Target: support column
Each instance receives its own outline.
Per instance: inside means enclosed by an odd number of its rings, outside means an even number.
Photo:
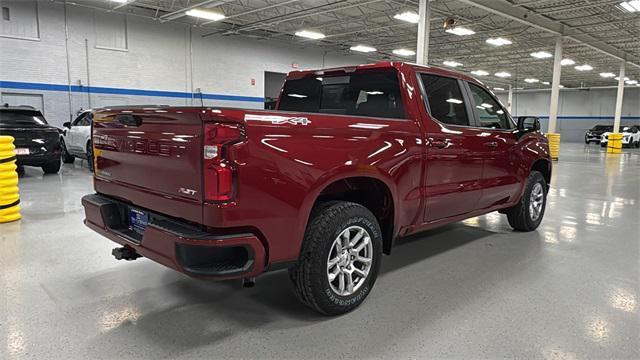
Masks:
[[[423,65],[428,65],[429,39],[430,27],[430,23],[429,21],[431,16],[430,4],[430,0],[419,0],[419,14],[418,31],[417,42],[416,63]]]
[[[607,153],[616,154],[621,153],[622,147],[622,139],[623,135],[619,132],[621,120],[624,89],[625,79],[624,81],[625,73],[625,62],[623,61],[620,66],[620,70],[618,84],[614,120],[614,125],[613,132],[609,134],[608,138],[607,147]]]
[[[512,85],[509,85],[508,88],[508,100],[507,109],[512,116],[513,114],[512,110],[513,98],[513,89]]]
[[[561,74],[562,46],[562,36],[556,38],[553,68],[552,85],[551,98],[550,102],[549,119],[547,136],[549,143],[550,155],[553,160],[557,160],[559,156],[560,140],[560,134],[556,132],[559,98],[559,89]]]

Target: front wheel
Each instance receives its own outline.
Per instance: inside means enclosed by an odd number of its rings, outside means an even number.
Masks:
[[[506,210],[506,212],[509,224],[516,230],[526,232],[535,230],[541,222],[546,208],[547,186],[545,179],[541,173],[537,171],[531,171],[527,181],[525,190],[520,202],[515,206]]]
[[[75,157],[68,152],[66,145],[66,143],[61,138],[61,143],[62,153],[61,158],[62,156],[62,162],[67,164],[72,163],[74,162],[75,158]]]
[[[382,239],[380,227],[375,217],[367,208],[353,202],[333,201],[319,205],[313,210],[305,235],[299,261],[288,270],[295,289],[296,296],[309,307],[325,315],[338,315],[351,311],[362,303],[371,291],[378,275],[382,253]]]
[[[43,170],[45,174],[54,174],[58,173],[61,167],[61,163],[60,158],[56,160],[48,163],[42,166],[42,170]]]

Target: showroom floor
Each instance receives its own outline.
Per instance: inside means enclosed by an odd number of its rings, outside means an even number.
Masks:
[[[84,227],[81,196],[92,191],[90,173],[77,161],[75,165],[65,165],[59,176],[42,176],[41,170],[29,168],[21,182],[23,221],[0,225],[0,358],[315,358],[485,358],[508,357],[558,359],[589,358],[640,359],[639,249],[640,235],[640,149],[626,150],[622,156],[606,156],[597,145],[563,144],[560,160],[555,166],[547,214],[539,230],[531,233],[512,233],[504,216],[495,213],[451,225],[402,242],[384,262],[376,288],[363,306],[351,313],[337,318],[320,317],[294,300],[286,271],[259,277],[256,288],[243,290],[239,282],[211,283],[190,279],[145,259],[119,263],[109,254],[114,244]]]

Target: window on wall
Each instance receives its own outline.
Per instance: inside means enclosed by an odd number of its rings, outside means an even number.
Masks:
[[[113,13],[109,13],[98,11],[94,11],[94,22],[96,38],[96,48],[111,50],[125,51],[128,49],[127,28],[127,20],[125,15]]]
[[[424,86],[431,116],[437,120],[446,124],[468,126],[469,122],[463,96],[458,82],[456,79],[426,74],[421,74],[421,78]]]
[[[477,85],[469,83],[474,102],[474,110],[480,122],[480,126],[489,128],[502,129],[510,129],[514,127],[502,107],[493,97],[489,92]]]
[[[0,5],[2,12],[0,36],[33,40],[39,39],[38,5],[36,1],[1,0]]]

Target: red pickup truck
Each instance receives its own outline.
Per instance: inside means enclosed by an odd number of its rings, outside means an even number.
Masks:
[[[446,70],[399,62],[384,63],[289,73],[275,111],[209,107],[139,107],[98,110],[94,115],[92,138],[95,162],[95,193],[82,198],[88,227],[121,245],[112,252],[117,258],[130,260],[142,256],[194,277],[209,279],[243,278],[249,286],[258,274],[287,267],[298,299],[323,314],[340,314],[359,306],[370,292],[378,275],[383,253],[390,254],[395,240],[419,231],[495,211],[505,213],[514,230],[534,231],[542,220],[552,169],[547,140],[540,132],[537,118],[522,118],[516,123],[494,95],[474,78]]]

